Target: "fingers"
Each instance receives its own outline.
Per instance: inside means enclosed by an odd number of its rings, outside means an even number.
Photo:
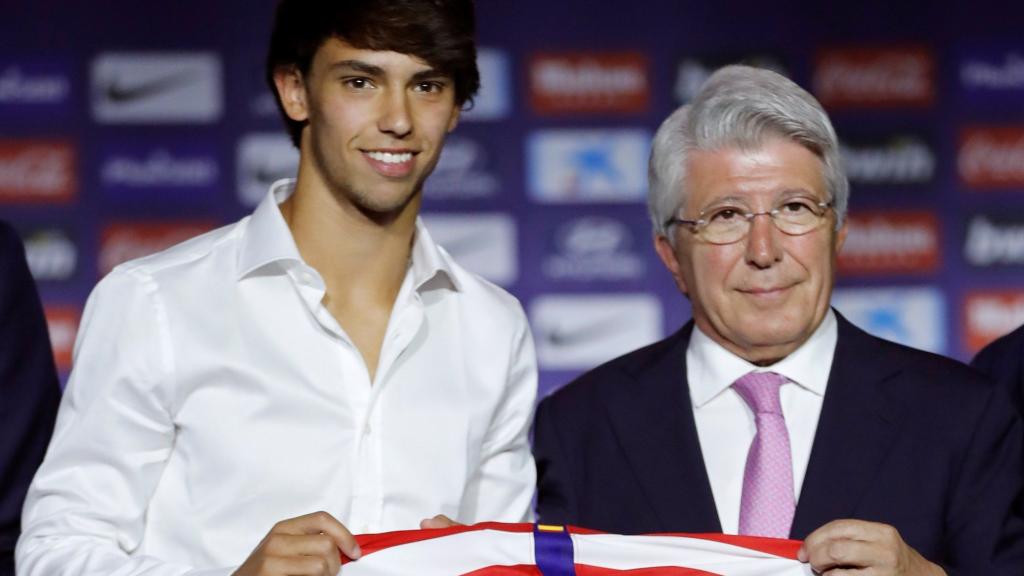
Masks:
[[[859,567],[875,566],[880,562],[885,564],[882,558],[886,553],[876,543],[842,538],[824,541],[820,544],[808,546],[806,560],[815,571],[826,572],[848,567]]]
[[[798,553],[798,559],[808,563],[816,573],[838,576],[845,574],[930,574],[938,567],[927,561],[905,543],[897,530],[890,525],[856,520],[839,520],[828,523],[809,535]]]
[[[331,515],[321,511],[278,522],[271,531],[271,534],[302,535],[326,534],[338,549],[348,557],[354,560],[361,556],[361,551],[355,538],[347,528]]]
[[[296,576],[336,576],[341,567],[336,562],[333,566],[325,557],[309,556],[263,556],[257,567],[257,571],[250,573],[261,576],[281,575]],[[234,576],[240,576],[240,572]]]
[[[341,568],[340,551],[350,558],[357,559],[361,553],[354,537],[342,524],[326,512],[318,512],[277,522],[233,576],[336,576]]]
[[[463,525],[454,521],[442,514],[439,514],[431,518],[422,520],[420,523],[420,529],[429,529],[446,528]]]

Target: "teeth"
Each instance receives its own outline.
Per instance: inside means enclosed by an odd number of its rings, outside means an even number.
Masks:
[[[403,153],[377,152],[368,152],[367,155],[374,160],[391,164],[397,164],[407,162],[412,159],[412,153],[407,152]]]

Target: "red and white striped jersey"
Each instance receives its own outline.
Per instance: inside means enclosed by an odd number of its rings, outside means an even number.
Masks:
[[[357,536],[363,555],[358,561],[343,560],[342,576],[393,576],[414,574],[418,576],[688,576],[810,576],[810,566],[795,559],[801,542],[788,540],[716,534],[658,534],[627,536],[597,532],[582,528],[525,524],[484,523],[445,529],[404,531]]]

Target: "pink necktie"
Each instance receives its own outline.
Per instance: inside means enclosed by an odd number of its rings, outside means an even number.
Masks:
[[[795,510],[795,501],[790,442],[781,407],[779,392],[780,387],[786,380],[784,376],[771,372],[750,372],[736,381],[732,386],[754,412],[757,431],[749,450],[745,468],[740,510],[739,534],[788,538]]]

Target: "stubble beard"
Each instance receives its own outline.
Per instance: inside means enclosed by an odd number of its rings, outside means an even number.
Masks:
[[[359,211],[363,216],[379,225],[386,225],[400,217],[419,196],[426,178],[433,169],[433,165],[421,175],[409,192],[405,193],[398,197],[391,197],[356,187],[346,176],[343,169],[333,164],[324,152],[325,146],[313,145],[313,157],[316,168],[330,193],[339,204],[347,204]]]

